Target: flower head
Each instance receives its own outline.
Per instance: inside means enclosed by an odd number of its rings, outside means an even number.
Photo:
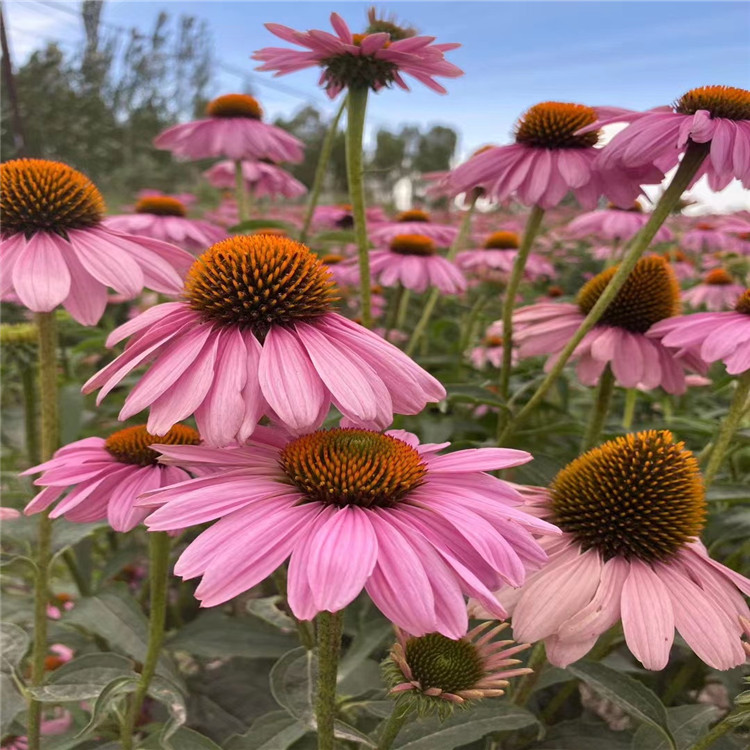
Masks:
[[[719,311],[733,308],[738,298],[745,290],[744,286],[737,283],[730,273],[722,268],[715,268],[708,272],[701,283],[683,293],[683,301],[691,308],[705,307],[708,311]]]
[[[439,633],[432,633],[419,637],[411,636],[397,628],[397,639],[384,666],[385,680],[391,687],[390,694],[402,702],[414,707],[419,715],[436,713],[444,719],[456,705],[466,707],[479,700],[503,695],[509,678],[530,673],[531,669],[515,667],[521,662],[514,656],[529,648],[529,644],[515,644],[513,640],[496,640],[496,636],[507,627],[507,623],[495,624],[489,621],[481,624],[459,639],[451,639]]]
[[[242,173],[246,188],[257,197],[283,197],[291,199],[299,197],[307,193],[307,188],[284,169],[274,164],[261,161],[242,161]],[[214,187],[220,188],[233,189],[236,183],[236,172],[235,165],[230,159],[216,164],[206,171],[204,175]]]
[[[436,81],[435,77],[459,77],[464,72],[444,58],[444,53],[461,46],[457,44],[434,44],[434,37],[415,36],[411,31],[370,14],[367,32],[354,35],[342,17],[334,12],[330,18],[335,34],[319,30],[298,31],[279,24],[269,23],[265,26],[270,32],[287,42],[303,47],[304,51],[270,47],[255,52],[252,58],[263,63],[257,70],[273,71],[281,75],[312,67],[322,68],[320,83],[324,85],[329,96],[333,98],[346,88],[369,88],[376,91],[394,84],[408,91],[401,74],[410,75],[438,93],[446,93],[445,88]]]
[[[3,216],[0,250],[3,270],[0,298],[20,302],[33,312],[49,312],[61,303],[78,322],[88,326],[97,323],[106,308],[108,286],[128,299],[134,297],[146,287],[169,295],[179,291],[183,274],[192,260],[188,253],[164,242],[111,230],[103,221],[105,206],[101,195],[92,182],[82,174],[62,163],[38,159],[17,159],[0,165],[0,210]]]
[[[515,511],[519,496],[505,483],[484,472],[529,461],[529,454],[507,449],[480,449],[441,454],[442,445],[420,445],[414,435],[398,431],[385,434],[356,428],[320,430],[295,438],[273,429],[260,427],[245,447],[206,450],[201,447],[162,447],[164,459],[197,469],[221,465],[222,472],[150,494],[145,503],[159,508],[146,521],[152,531],[178,528],[217,521],[188,547],[174,569],[183,578],[203,577],[195,593],[205,607],[220,604],[255,586],[289,557],[288,602],[299,619],[310,619],[321,611],[340,611],[365,589],[387,618],[417,636],[436,631],[453,638],[464,635],[468,624],[463,593],[477,596],[501,618],[502,611],[486,597],[493,581],[506,580],[515,585],[542,560],[531,530],[556,531],[551,525]]]

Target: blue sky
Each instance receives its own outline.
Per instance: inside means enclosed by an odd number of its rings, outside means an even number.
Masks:
[[[461,132],[460,150],[463,155],[486,143],[507,141],[516,117],[532,104],[548,99],[642,109],[670,102],[692,87],[717,83],[748,87],[750,80],[750,3],[713,0],[706,2],[468,2],[406,2],[376,3],[378,7],[440,40],[464,45],[448,57],[465,71],[464,77],[444,82],[450,93],[440,97],[415,82],[411,94],[396,89],[371,97],[368,131],[407,123],[452,125]],[[328,18],[332,10],[341,14],[355,31],[364,27],[368,2],[273,1],[267,2],[204,0],[196,2],[107,0],[102,18],[105,24],[149,30],[160,9],[174,14],[187,13],[209,21],[218,60],[244,71],[269,115],[288,114],[310,102],[331,113],[335,107],[317,86],[317,71],[310,70],[277,79],[256,71],[249,54],[263,46],[285,46],[262,26],[268,20],[296,27],[330,29]],[[71,46],[81,35],[75,0],[56,4],[53,0],[6,0],[5,4],[13,51],[20,62],[42,41],[55,39]],[[216,79],[216,95],[241,88],[242,77],[219,70]]]

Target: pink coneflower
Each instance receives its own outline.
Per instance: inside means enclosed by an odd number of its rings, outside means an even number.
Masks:
[[[264,24],[270,32],[287,42],[306,48],[304,52],[286,48],[268,47],[255,52],[251,58],[264,63],[256,69],[263,71],[275,71],[277,77],[312,67],[322,68],[319,84],[324,86],[329,97],[334,98],[343,90],[350,87],[369,88],[376,91],[394,84],[405,90],[409,90],[401,75],[410,75],[437,93],[447,93],[446,89],[436,81],[435,77],[457,78],[464,72],[444,58],[444,53],[457,48],[460,44],[434,44],[434,37],[415,36],[413,31],[374,19],[364,34],[352,34],[344,19],[332,12],[330,20],[336,35],[321,30],[299,31],[274,23]]]
[[[331,205],[317,206],[314,211],[313,216],[313,225],[318,228],[325,228],[333,230],[346,230],[351,229],[354,225],[354,220],[352,212],[352,206],[349,204],[340,204],[336,205]],[[370,207],[366,209],[366,217],[368,224],[371,222],[377,223],[386,220],[385,214],[380,207]]]
[[[516,667],[521,662],[514,656],[529,648],[530,644],[517,644],[512,640],[497,641],[495,637],[507,627],[507,623],[483,622],[460,639],[450,639],[436,632],[417,638],[396,628],[397,641],[393,646],[384,668],[386,682],[390,684],[390,695],[397,698],[404,710],[415,710],[419,716],[435,712],[445,718],[455,705],[467,705],[486,698],[499,697],[505,693],[509,678],[531,673],[532,669]]]
[[[538,567],[545,558],[531,533],[555,533],[555,527],[514,509],[520,497],[509,485],[485,472],[527,463],[532,457],[523,451],[495,448],[439,453],[447,444],[420,444],[415,436],[400,430],[386,434],[359,429],[320,430],[292,440],[278,430],[260,427],[245,447],[218,450],[167,446],[162,451],[167,460],[192,468],[221,465],[222,473],[151,493],[145,504],[162,506],[147,518],[147,526],[153,531],[183,528],[220,519],[188,546],[175,566],[175,573],[186,579],[203,576],[195,594],[204,606],[217,606],[256,586],[289,558],[288,603],[296,618],[310,620],[320,611],[341,611],[365,589],[377,607],[395,624],[418,636],[436,631],[453,638],[465,635],[468,621],[463,594],[475,596],[498,618],[505,613],[489,593],[494,580],[520,585],[527,567]]]
[[[735,238],[731,237],[728,233],[716,227],[715,224],[708,222],[699,222],[691,229],[684,233],[679,244],[686,250],[697,254],[709,252],[716,252],[724,250],[732,250],[736,242]]]
[[[481,345],[472,349],[469,356],[471,363],[478,369],[483,369],[488,363],[497,368],[502,367],[503,353],[502,326],[502,321],[496,321],[488,327]],[[517,355],[514,350],[511,363],[515,364],[517,360]]]
[[[606,367],[610,365],[618,383],[627,388],[643,387],[650,389],[660,386],[670,393],[683,393],[685,389],[685,366],[702,369],[700,360],[688,354],[676,356],[671,350],[645,335],[652,324],[679,313],[679,286],[672,270],[662,257],[648,256],[639,261],[627,281],[594,328],[587,333],[573,354],[573,359],[578,359],[577,374],[584,385],[595,385]],[[615,266],[596,276],[580,290],[576,304],[544,302],[519,309],[514,315],[514,337],[521,358],[549,353],[547,368],[552,365],[557,354],[562,350],[596,302],[616,271]]]
[[[672,248],[663,252],[662,257],[669,262],[673,270],[678,281],[685,281],[693,279],[697,276],[697,272],[693,263],[682,251],[676,248]]]
[[[517,233],[508,231],[499,231],[493,233],[486,239],[482,248],[466,250],[458,253],[456,257],[456,265],[463,270],[472,271],[480,275],[489,270],[510,274],[518,254],[520,240]],[[541,278],[554,276],[554,268],[550,262],[540,255],[535,253],[529,253],[524,270],[524,277],[529,280],[537,280]]]
[[[701,144],[708,143],[710,152],[695,176],[691,184],[706,173],[711,190],[719,191],[737,177],[745,187],[750,187],[750,90],[717,85],[692,89],[678,99],[672,107],[662,107],[643,113],[633,113],[606,118],[591,126],[596,127],[615,122],[632,122],[629,126],[619,133],[603,148],[596,165],[606,173],[626,169],[658,170],[660,176],[655,180],[648,178],[643,182],[660,182],[663,176],[676,165],[690,142]]]
[[[511,612],[515,638],[531,641],[544,640],[549,662],[563,667],[583,657],[593,647],[599,636],[621,620],[627,647],[647,669],[662,670],[667,664],[676,629],[699,658],[716,669],[729,669],[745,662],[739,617],[750,613],[739,591],[750,595],[750,580],[711,559],[699,539],[706,515],[705,490],[695,457],[667,431],[648,431],[617,438],[585,453],[562,470],[529,509],[563,528],[563,536],[544,542],[550,561],[518,591],[502,590],[498,598]]]
[[[700,313],[670,318],[654,325],[646,335],[665,346],[680,351],[689,351],[707,363],[722,361],[731,375],[738,375],[750,370],[750,289],[745,291],[737,300],[733,311]]]
[[[148,430],[155,435],[163,434],[173,425],[194,413],[202,438],[214,446],[248,438],[264,414],[279,420],[293,431],[306,431],[321,425],[332,404],[357,423],[386,427],[395,413],[416,414],[428,403],[446,397],[441,384],[400,351],[370,331],[332,311],[336,293],[327,267],[305,246],[288,238],[266,235],[237,236],[215,245],[197,259],[188,273],[183,301],[158,305],[116,329],[107,340],[110,346],[133,335],[123,354],[87,382],[85,393],[101,387],[100,400],[143,361],[151,361],[150,370],[129,393],[119,417],[124,420],[150,406]]]
[[[521,116],[515,127],[515,144],[492,147],[475,155],[451,172],[450,183],[455,194],[482,187],[489,198],[502,203],[514,197],[525,205],[549,209],[558,205],[571,192],[583,208],[593,208],[601,195],[606,194],[618,203],[622,202],[622,185],[629,182],[627,172],[623,169],[616,179],[604,180],[594,168],[594,162],[599,150],[595,148],[599,138],[599,130],[579,135],[579,130],[596,122],[598,118],[627,111],[619,109],[557,102],[543,102],[532,107]],[[629,205],[633,200],[629,195],[623,205]]]
[[[704,278],[703,282],[682,293],[683,302],[689,307],[695,309],[704,307],[709,311],[718,311],[730,309],[734,306],[739,296],[743,294],[745,290],[744,286],[735,282],[732,276],[725,269],[718,268],[710,271]]]
[[[7,521],[14,520],[20,517],[20,512],[14,508],[6,507],[0,507],[0,521]]]
[[[466,280],[459,268],[452,262],[437,254],[437,249],[433,240],[426,236],[417,234],[403,234],[394,236],[387,248],[371,250],[370,255],[370,268],[372,276],[385,287],[400,286],[421,293],[431,286],[437,287],[443,294],[458,294],[466,289]],[[358,279],[356,260],[345,263],[354,280]]]
[[[50,312],[61,303],[75,320],[84,325],[95,325],[106,308],[108,286],[130,300],[146,288],[169,295],[179,293],[184,275],[193,259],[183,250],[158,240],[117,232],[103,225],[104,202],[97,188],[84,175],[61,163],[35,159],[19,159],[0,164],[0,210],[2,214],[2,233],[0,237],[0,258],[3,268],[0,299],[17,300],[33,312]]]
[[[73,716],[66,710],[58,707],[53,710],[53,718],[42,719],[40,726],[40,732],[42,737],[55,736],[62,735],[69,731],[73,724]],[[29,750],[29,745],[28,738],[24,735],[10,735],[5,737],[0,750]]]
[[[578,239],[588,239],[592,236],[618,243],[626,243],[635,236],[649,220],[649,214],[644,213],[640,204],[636,202],[631,207],[620,209],[615,206],[582,214],[577,217],[567,226],[566,233],[570,237]],[[673,240],[673,234],[666,226],[660,226],[652,242],[667,242]]]
[[[277,165],[260,161],[242,161],[242,173],[247,190],[255,196],[260,197],[268,196],[273,198],[280,197],[291,199],[302,196],[307,192],[307,188],[287,171]],[[217,188],[233,189],[236,183],[235,164],[231,161],[221,161],[203,173],[210,183]]]
[[[452,244],[458,233],[458,229],[452,226],[433,222],[429,213],[418,209],[413,209],[399,213],[395,221],[383,221],[370,229],[369,234],[371,241],[376,245],[388,244],[399,235],[420,235],[430,238],[439,247],[447,247]]]
[[[227,94],[212,100],[206,107],[207,118],[170,127],[154,139],[155,147],[171,151],[175,156],[193,160],[208,158],[228,158],[234,160],[249,160],[268,159],[273,162],[300,162],[303,157],[303,144],[298,139],[276,126],[262,122],[262,109],[254,97],[244,94]]]
[[[226,237],[226,231],[221,227],[204,220],[187,218],[187,207],[176,196],[162,195],[151,195],[140,198],[134,208],[135,213],[109,216],[104,221],[105,225],[115,230],[148,237],[172,243],[190,252],[201,252]]]
[[[144,426],[130,427],[112,434],[107,439],[92,437],[74,442],[56,451],[51,460],[22,472],[22,476],[43,473],[33,484],[45,488],[26,506],[25,513],[29,515],[45,510],[54,502],[61,500],[49,515],[53,518],[63,517],[68,521],[82,523],[106,520],[115,531],[127,532],[139,525],[147,515],[147,511],[136,506],[136,499],[141,493],[189,479],[190,475],[176,466],[167,467],[158,463],[158,454],[150,448],[153,443],[166,443],[184,445],[197,445],[200,439],[198,433],[189,426],[177,425],[160,438],[150,434]]]

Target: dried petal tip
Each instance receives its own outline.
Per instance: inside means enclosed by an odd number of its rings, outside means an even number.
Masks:
[[[503,695],[509,678],[528,673],[531,669],[515,667],[521,662],[514,656],[527,648],[530,644],[516,644],[511,640],[495,640],[496,636],[507,627],[507,623],[494,624],[487,620],[462,638],[454,640],[437,633],[413,638],[397,628],[397,639],[384,666],[385,679],[391,687],[390,693],[400,701],[406,701],[421,715],[435,712],[443,719],[457,706],[467,707],[474,701]]]

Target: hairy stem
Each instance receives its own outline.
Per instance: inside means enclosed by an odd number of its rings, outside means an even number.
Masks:
[[[318,743],[318,750],[334,750],[334,724],[336,712],[336,692],[338,664],[342,633],[342,612],[333,613],[322,611],[317,615],[318,653],[318,681],[315,711],[317,723]]]
[[[411,714],[411,710],[405,706],[400,706],[397,702],[391,714],[388,718],[379,734],[377,750],[389,750],[402,728],[409,718]]]

